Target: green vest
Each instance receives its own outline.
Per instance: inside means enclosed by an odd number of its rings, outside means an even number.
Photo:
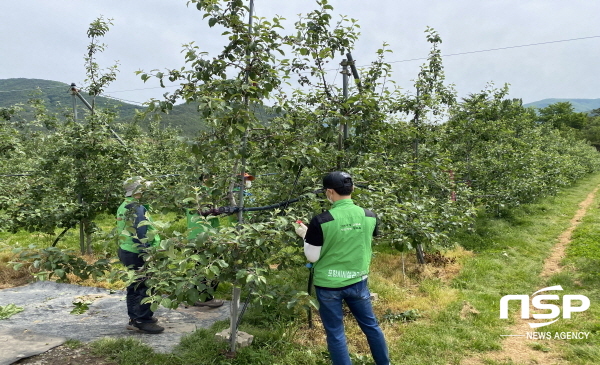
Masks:
[[[332,218],[320,223],[323,233],[323,245],[320,252],[320,258],[314,263],[314,285],[329,288],[339,288],[359,282],[368,274],[372,255],[371,243],[377,220],[373,213],[358,206],[350,199],[343,199],[335,202],[329,212]]]
[[[133,241],[133,237],[135,237],[135,232],[131,232],[135,219],[134,214],[128,215],[128,210],[126,206],[136,201],[133,197],[127,197],[119,207],[116,216],[117,222],[118,242],[121,249],[138,254],[140,250],[137,243]],[[157,233],[151,232],[156,229],[150,224],[148,227],[147,238],[150,242],[150,246],[158,246],[161,241],[160,237]],[[150,216],[147,213],[145,219],[152,223]]]

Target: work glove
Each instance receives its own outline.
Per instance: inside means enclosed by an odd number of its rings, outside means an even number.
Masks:
[[[303,223],[300,222],[298,227],[295,228],[295,231],[297,235],[304,239],[307,231],[307,226]]]

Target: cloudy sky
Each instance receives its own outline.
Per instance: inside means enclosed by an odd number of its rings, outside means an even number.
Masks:
[[[429,51],[424,32],[427,26],[434,28],[441,36],[447,82],[454,84],[461,97],[481,90],[491,81],[498,86],[510,83],[510,97],[521,98],[526,103],[548,98],[600,98],[600,0],[329,0],[336,14],[343,14],[358,20],[361,27],[361,36],[352,54],[359,65],[367,65],[375,59],[375,52],[385,41],[393,51],[386,59],[393,64],[394,79],[406,90],[411,90],[412,82]],[[114,26],[102,40],[108,48],[99,59],[101,66],[109,66],[118,60],[120,71],[117,80],[105,92],[118,98],[141,103],[152,97],[160,98],[163,93],[172,89],[160,89],[154,81],[142,82],[134,71],[183,67],[182,45],[193,41],[204,50],[216,54],[225,43],[218,30],[210,29],[194,6],[187,7],[185,0],[4,0],[0,17],[0,78],[37,78],[81,85],[85,78],[83,58],[88,42],[86,33],[89,23],[101,15],[113,19]],[[314,0],[254,0],[256,16],[269,18],[278,13],[293,23],[299,13],[305,13],[317,7]],[[342,84],[333,69],[328,76],[330,81]]]

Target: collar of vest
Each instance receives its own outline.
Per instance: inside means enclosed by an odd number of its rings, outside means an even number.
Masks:
[[[137,201],[138,200],[132,197],[125,197],[124,201],[123,202],[125,205],[126,206],[132,203],[133,202]]]
[[[352,199],[348,198],[346,199],[337,200],[337,201],[333,203],[332,208],[332,209],[338,207],[350,205],[354,205],[354,203]]]
[[[133,197],[125,197],[124,203],[128,203],[125,205],[129,205],[129,203],[136,202],[140,203],[139,202],[139,200]],[[142,204],[147,210],[149,209],[149,205],[147,204]]]

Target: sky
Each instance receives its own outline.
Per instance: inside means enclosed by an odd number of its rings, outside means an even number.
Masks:
[[[497,88],[510,83],[509,97],[523,99],[524,104],[548,98],[600,99],[600,0],[586,0],[328,0],[334,8],[334,20],[343,15],[359,20],[361,35],[352,53],[358,67],[368,65],[375,59],[376,52],[385,41],[393,52],[385,58],[393,67],[393,80],[409,93],[413,90],[413,82],[430,49],[425,37],[426,27],[432,27],[439,33],[447,83],[454,84],[460,98],[481,91],[492,81]],[[117,80],[106,89],[106,95],[141,104],[151,98],[160,98],[175,88],[162,89],[154,79],[144,83],[134,71],[184,67],[182,44],[193,42],[211,55],[219,52],[226,42],[219,29],[209,28],[199,11],[184,0],[4,0],[0,17],[0,79],[17,78],[36,78],[83,85],[85,79],[84,56],[89,40],[86,33],[90,23],[100,16],[113,19],[114,24],[102,41],[108,47],[97,60],[103,68],[119,63]],[[262,17],[284,16],[290,26],[299,16],[317,8],[316,2],[308,0],[254,0],[255,16]],[[329,81],[341,87],[342,80],[334,63],[327,76]]]

